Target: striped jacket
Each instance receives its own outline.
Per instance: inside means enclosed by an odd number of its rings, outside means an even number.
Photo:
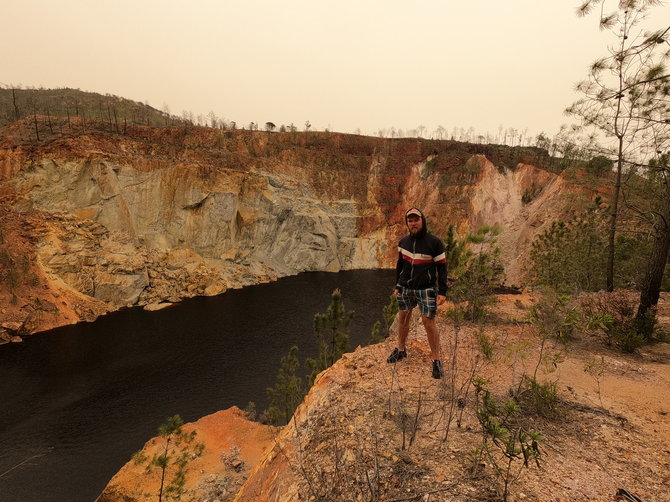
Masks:
[[[445,295],[447,290],[447,271],[445,249],[443,242],[438,237],[426,232],[416,237],[408,235],[400,240],[398,247],[399,254],[396,269],[396,287],[405,287],[411,289],[425,289],[434,288],[437,282],[438,295]]]

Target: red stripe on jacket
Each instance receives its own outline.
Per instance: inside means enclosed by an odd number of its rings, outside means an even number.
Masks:
[[[414,264],[422,264],[433,263],[433,260],[427,260],[413,259],[409,257],[404,254],[402,254],[403,259],[408,262]],[[444,262],[446,263],[446,259]]]

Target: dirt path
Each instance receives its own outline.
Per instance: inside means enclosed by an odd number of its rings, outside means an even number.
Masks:
[[[658,344],[643,349],[640,355],[625,355],[593,347],[587,351],[574,352],[561,366],[559,376],[562,387],[566,389],[570,387],[575,399],[580,402],[589,403],[625,417],[647,434],[656,437],[670,454],[670,344]],[[600,382],[600,392],[595,378],[585,373],[584,368],[589,361],[599,361],[602,356],[605,368],[605,373]]]

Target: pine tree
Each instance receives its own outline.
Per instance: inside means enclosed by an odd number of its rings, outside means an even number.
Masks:
[[[184,432],[182,428],[184,423],[179,414],[167,419],[159,428],[159,435],[163,442],[161,452],[154,454],[150,459],[141,451],[137,452],[133,458],[136,464],[147,463],[146,472],[151,472],[155,466],[161,470],[161,478],[159,490],[157,494],[159,502],[165,499],[179,500],[184,493],[184,488],[187,470],[187,464],[193,459],[202,455],[205,445],[201,443],[194,443],[196,436],[196,431]],[[169,483],[165,486],[167,476],[170,465],[177,466]]]
[[[447,271],[455,271],[461,264],[469,258],[469,252],[466,247],[466,240],[459,240],[454,225],[450,224],[447,230],[447,234],[444,240],[445,246],[445,252],[447,263]]]
[[[655,199],[657,207],[648,212],[654,231],[654,244],[649,257],[646,273],[642,283],[640,299],[636,316],[639,321],[643,321],[650,316],[650,310],[657,305],[659,299],[661,286],[670,250],[670,154],[665,154],[651,162],[651,171],[648,180],[656,190],[651,190],[647,193],[657,193]],[[651,316],[655,315],[652,310]],[[645,333],[647,337],[651,334]]]
[[[584,291],[598,291],[606,288],[607,240],[608,217],[599,197],[596,197],[595,203],[584,210],[564,220],[553,222],[552,226],[537,236],[532,244],[527,279],[530,283],[541,286],[547,286],[560,294],[574,294]],[[617,273],[615,277],[615,286],[631,288],[637,286],[642,280],[645,259],[649,252],[650,241],[645,233],[621,232],[616,239],[616,251]]]
[[[266,412],[272,424],[287,423],[298,405],[301,401],[304,395],[304,391],[301,377],[297,376],[296,371],[301,366],[297,356],[298,346],[292,346],[287,355],[282,357],[275,385],[266,389],[267,394],[270,401],[270,406]]]
[[[332,292],[331,302],[325,314],[317,314],[314,318],[314,330],[319,342],[320,349],[318,359],[307,359],[306,363],[311,372],[309,376],[310,387],[319,373],[329,367],[345,353],[350,350],[349,343],[349,328],[354,316],[354,311],[347,311],[342,301],[340,290],[336,289]]]
[[[577,11],[580,16],[586,15],[596,6],[601,6],[599,24],[601,30],[609,30],[614,36],[614,42],[608,49],[608,55],[594,62],[591,67],[588,79],[578,84],[577,89],[583,97],[567,108],[566,112],[579,118],[584,126],[612,141],[610,153],[615,159],[615,177],[610,208],[606,273],[606,285],[608,292],[614,289],[615,246],[619,213],[619,201],[622,188],[624,168],[629,168],[645,164],[650,154],[655,157],[658,151],[667,148],[668,128],[667,116],[670,111],[668,100],[670,78],[666,66],[670,58],[670,53],[667,49],[667,39],[670,28],[651,33],[643,33],[640,26],[652,7],[660,4],[659,0],[619,0],[615,11],[605,15],[605,6],[612,2],[605,0],[586,0]],[[663,144],[665,148],[659,148],[659,138]]]
[[[380,343],[386,338],[381,334],[381,321],[377,320],[373,325],[371,332],[371,336],[370,338],[369,345]]]
[[[468,320],[476,321],[485,319],[487,311],[487,306],[494,301],[492,294],[495,287],[501,282],[503,275],[503,270],[500,260],[500,249],[496,245],[496,238],[499,233],[499,227],[481,226],[474,234],[467,235],[467,241],[475,251],[462,252],[459,265],[456,269],[457,277],[455,282],[449,291],[450,298],[457,303],[465,302],[465,308],[462,312]]]
[[[582,291],[592,291],[604,288],[606,284],[604,271],[607,263],[606,216],[603,209],[598,205],[594,205],[581,214],[576,215],[566,221],[554,221],[551,227],[540,234],[532,244],[530,256],[529,280],[534,284],[548,286],[559,293],[572,294]]]

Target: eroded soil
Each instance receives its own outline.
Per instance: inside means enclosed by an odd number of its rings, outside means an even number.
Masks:
[[[534,328],[524,320],[533,297],[516,295],[502,298],[495,308],[498,322],[481,327],[465,323],[457,328],[443,310],[438,316],[446,371],[444,380],[431,379],[431,362],[423,328],[416,318],[411,326],[408,358],[394,365],[384,361],[396,343],[393,336],[383,343],[354,351],[323,374],[290,425],[283,432],[271,457],[261,464],[236,500],[327,500],[446,501],[501,500],[507,478],[508,500],[547,502],[627,500],[618,494],[629,493],[645,501],[670,501],[670,434],[669,417],[670,345],[661,343],[646,347],[637,354],[623,354],[596,337],[578,333],[566,349],[549,343],[544,348],[545,357],[559,351],[561,356],[539,364],[539,342]],[[476,413],[477,401],[473,377],[485,378],[485,387],[501,404],[509,399],[510,390],[517,389],[522,375],[536,375],[539,381],[556,383],[558,401],[554,409],[541,413],[522,411],[518,416],[518,424],[541,433],[539,467],[531,460],[525,469],[522,456],[508,464],[496,445],[489,440],[492,456],[475,452],[483,445],[482,429]],[[492,359],[482,357],[479,340],[483,330],[492,344]],[[584,371],[590,360],[601,363],[605,373],[597,378]],[[274,489],[284,495],[272,498],[264,481],[268,479],[274,479]],[[277,473],[284,472],[282,480],[277,482]]]

